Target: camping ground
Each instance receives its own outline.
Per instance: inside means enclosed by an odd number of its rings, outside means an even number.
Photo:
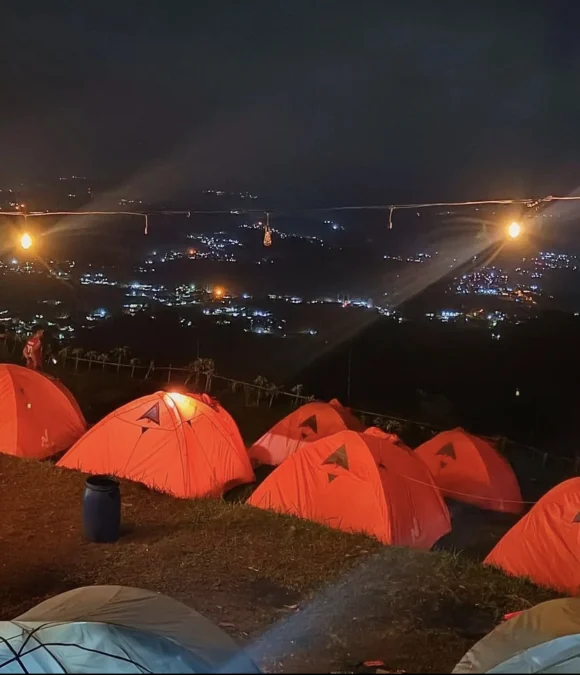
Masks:
[[[76,587],[93,584],[123,584],[159,591],[188,604],[210,618],[250,649],[264,670],[287,672],[358,672],[365,661],[382,662],[384,671],[449,672],[469,647],[500,621],[505,613],[524,609],[555,595],[523,581],[512,579],[479,563],[479,548],[485,554],[510,523],[482,515],[470,520],[448,544],[468,552],[442,550],[427,552],[384,546],[364,536],[349,535],[294,518],[280,516],[226,500],[187,501],[156,494],[139,485],[122,482],[123,535],[115,545],[95,545],[84,541],[81,534],[81,498],[85,479],[81,474],[54,467],[50,462],[27,461],[0,455],[0,488],[2,512],[0,523],[0,619],[10,619],[48,597]],[[121,383],[98,386],[86,376],[74,382],[66,378],[83,407],[102,415],[108,402],[111,408],[143,392],[120,389]],[[249,441],[271,425],[275,410],[242,409],[233,413]]]

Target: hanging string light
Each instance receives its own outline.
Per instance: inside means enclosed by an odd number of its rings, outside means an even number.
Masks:
[[[270,247],[272,244],[272,238],[271,231],[269,223],[269,214],[267,211],[266,216],[266,223],[264,233],[263,245],[266,247]]]
[[[30,249],[33,243],[32,238],[28,232],[28,227],[27,214],[24,210],[22,213],[23,217],[23,229],[22,233],[20,237],[20,245],[22,249],[26,250]],[[24,209],[24,203],[20,206]]]
[[[73,216],[77,217],[94,216],[136,216],[142,218],[144,222],[144,233],[146,236],[149,232],[149,218],[153,215],[184,215],[189,218],[193,212],[189,210],[187,211],[156,211],[148,212],[116,211],[42,211],[24,212],[20,211],[10,212],[2,212],[1,216],[24,216],[24,218],[55,216]]]
[[[580,195],[562,196],[549,195],[545,197],[532,199],[526,198],[444,202],[417,203],[413,204],[341,206],[299,209],[300,208],[283,211],[276,211],[276,215],[285,215],[299,213],[332,212],[377,210],[388,211],[387,229],[393,229],[393,218],[394,210],[412,209],[414,210],[439,207],[457,207],[487,205],[518,205],[528,207],[531,212],[536,211],[546,204],[563,201],[580,201]],[[170,211],[134,212],[126,211],[61,211],[23,212],[25,204],[16,206],[16,210],[12,212],[2,211],[1,216],[13,216],[30,218],[35,217],[58,216],[71,216],[75,217],[90,216],[136,216],[142,218],[144,222],[144,235],[149,233],[149,218],[154,215],[184,215],[189,218],[194,214],[248,214],[264,213],[261,209],[225,210],[202,210]],[[272,246],[272,230],[269,225],[269,217],[270,213],[266,213],[267,222],[264,228],[264,235],[263,244],[267,247]]]
[[[21,236],[20,241],[20,245],[24,250],[28,250],[32,245],[32,237],[26,232],[24,232]]]

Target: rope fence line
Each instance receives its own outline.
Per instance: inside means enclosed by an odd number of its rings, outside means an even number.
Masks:
[[[428,483],[397,472],[394,472],[397,476],[418,484],[429,487],[432,487],[439,491],[445,496],[458,496],[470,498],[474,498],[485,501],[500,501],[507,504],[514,504],[533,505],[537,504],[539,500],[532,501],[520,500],[514,500],[502,499],[500,500],[496,497],[489,497],[487,496],[461,492],[454,490],[446,489],[441,489],[432,483]]]
[[[106,361],[71,355],[59,358],[63,364],[67,361],[75,361],[75,369],[81,363],[100,365],[103,371],[106,367],[115,368],[119,373],[122,368],[133,371],[146,371],[144,379],[148,379],[154,372],[167,372],[167,383],[171,383],[171,377],[174,372],[194,376],[208,376],[203,371],[195,372],[190,368],[182,366],[156,366],[152,360],[148,365],[133,363],[125,363],[117,361]],[[505,437],[499,435],[493,436],[485,436],[479,435],[479,437],[497,446],[502,454],[505,454],[505,448],[508,443],[530,453],[541,461],[542,468],[546,467],[549,458],[564,464],[573,469],[576,474],[580,473],[580,457],[574,458],[567,457],[547,452],[520,442],[511,441]],[[266,395],[276,398],[281,396],[290,399],[295,403],[301,402],[306,403],[316,401],[315,397],[284,390],[277,386],[274,391],[270,388],[251,382],[226,377],[212,372],[209,376],[211,388],[211,381],[218,380],[233,385],[242,387],[247,391],[260,391]],[[373,421],[382,420],[388,423],[394,422],[402,426],[411,426],[424,430],[429,430],[432,435],[448,430],[434,424],[356,408],[349,408],[353,413],[362,418],[369,418]]]

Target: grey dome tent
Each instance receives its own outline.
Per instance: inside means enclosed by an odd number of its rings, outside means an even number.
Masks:
[[[580,673],[580,598],[565,598],[545,602],[522,612],[502,623],[470,649],[456,666],[452,673],[556,673],[561,674]]]
[[[226,633],[192,609],[166,596],[145,590],[120,586],[91,586],[77,589],[51,598],[12,620],[0,622],[0,673],[260,673],[257,667]]]

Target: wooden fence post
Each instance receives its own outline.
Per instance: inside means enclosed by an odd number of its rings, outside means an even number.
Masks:
[[[155,361],[151,360],[147,371],[144,380],[148,379],[150,375],[154,370],[154,362]]]

